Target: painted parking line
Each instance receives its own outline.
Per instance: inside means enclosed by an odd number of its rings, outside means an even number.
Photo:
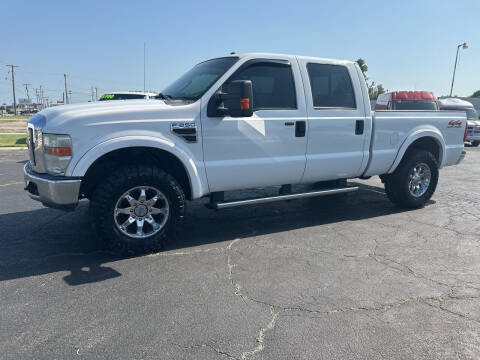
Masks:
[[[11,185],[24,184],[24,182],[22,181],[20,182],[13,182],[5,184],[0,184],[0,187],[10,186]]]

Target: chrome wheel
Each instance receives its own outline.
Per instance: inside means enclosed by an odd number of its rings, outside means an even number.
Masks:
[[[414,168],[410,171],[409,178],[409,190],[411,195],[415,197],[420,197],[425,194],[429,187],[431,180],[431,171],[429,166],[425,163],[421,163],[414,166]]]
[[[159,190],[149,186],[138,186],[127,191],[117,200],[114,210],[114,217],[115,223],[120,232],[129,237],[136,238],[144,238],[149,237],[159,232],[166,224],[169,216],[170,210],[168,201],[165,195]]]

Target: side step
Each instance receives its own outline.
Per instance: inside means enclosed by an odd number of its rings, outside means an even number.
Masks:
[[[337,194],[352,192],[356,191],[360,188],[356,187],[344,187],[346,188],[341,188],[325,190],[302,193],[281,195],[269,197],[257,198],[252,199],[240,200],[228,202],[214,202],[209,204],[212,208],[217,209],[221,209],[242,206],[256,204],[273,202],[285,200],[299,199],[303,198],[316,197]]]

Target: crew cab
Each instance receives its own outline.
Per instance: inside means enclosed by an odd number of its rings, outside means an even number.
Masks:
[[[470,142],[471,146],[476,147],[480,145],[480,119],[472,103],[461,99],[455,98],[443,98],[438,100],[439,110],[456,111],[465,111],[467,119],[467,131],[465,140]]]
[[[393,92],[389,92],[379,95],[376,101],[375,110],[437,110],[437,98],[432,92],[426,91],[395,91]]]
[[[347,185],[346,179],[380,176],[389,199],[400,206],[418,209],[428,201],[436,189],[440,168],[459,163],[465,154],[463,144],[466,122],[465,112],[413,111],[371,111],[367,87],[361,71],[356,62],[301,56],[270,54],[233,54],[199,63],[159,94],[156,99],[86,103],[45,109],[28,120],[29,161],[24,168],[26,190],[32,198],[48,206],[69,209],[75,208],[81,198],[88,198],[93,227],[111,248],[122,253],[140,253],[158,250],[173,235],[178,222],[184,215],[186,201],[209,197],[209,206],[215,209],[357,191],[358,187]],[[228,201],[224,195],[237,190],[277,186],[280,192],[275,196]],[[337,179],[335,188],[296,193],[292,185],[313,183]]]

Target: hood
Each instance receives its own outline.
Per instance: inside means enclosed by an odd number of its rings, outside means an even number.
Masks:
[[[127,100],[107,101],[66,105],[48,108],[43,110],[37,114],[37,117],[44,117],[43,129],[50,132],[67,130],[72,126],[76,128],[80,125],[87,125],[93,122],[99,123],[104,122],[118,122],[124,120],[134,120],[163,119],[170,116],[174,117],[178,116],[178,111],[188,105],[180,106],[167,105],[163,100],[157,99],[142,99],[138,100]]]
[[[480,120],[467,120],[467,124],[471,126],[473,125],[480,126]]]

